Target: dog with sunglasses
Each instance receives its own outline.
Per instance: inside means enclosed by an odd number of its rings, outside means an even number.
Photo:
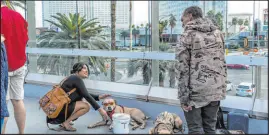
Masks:
[[[179,132],[181,132],[183,135],[184,130],[182,124],[183,126],[183,123],[180,117],[177,115],[173,113],[170,113],[165,111],[159,114],[154,122],[154,128],[150,129],[149,134],[173,134]]]
[[[112,124],[112,115],[116,113],[125,113],[130,115],[131,119],[130,125],[132,126],[132,130],[134,130],[138,128],[144,129],[146,126],[146,120],[150,119],[140,110],[136,108],[130,108],[118,105],[117,104],[116,100],[115,100],[111,98],[108,98],[104,100],[102,104],[103,105],[103,109],[106,110],[107,113],[111,120],[111,122],[109,127],[110,131],[113,127]],[[108,122],[103,120],[99,122],[98,122],[95,124],[88,126],[88,128],[95,128],[95,127],[107,125]]]

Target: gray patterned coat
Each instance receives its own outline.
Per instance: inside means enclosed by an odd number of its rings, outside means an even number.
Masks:
[[[198,18],[187,23],[184,29],[184,31],[180,38],[179,44],[177,45],[176,52],[176,58],[177,62],[176,66],[178,85],[178,97],[180,100],[181,104],[189,105],[197,107],[198,104],[202,105],[198,107],[204,106],[208,103],[212,101],[217,101],[225,99],[226,93],[226,83],[227,71],[225,57],[224,39],[223,35],[212,22],[208,19]]]

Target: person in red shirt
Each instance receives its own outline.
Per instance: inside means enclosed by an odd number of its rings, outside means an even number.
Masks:
[[[25,126],[26,114],[24,103],[23,101],[24,97],[24,87],[23,89],[26,66],[25,68],[26,56],[26,47],[28,40],[28,29],[27,31],[28,24],[25,19],[21,16],[21,14],[8,8],[5,4],[5,2],[1,1],[1,34],[3,34],[6,40],[4,42],[6,48],[8,65],[8,83],[7,100],[7,102],[10,98],[13,105],[15,118],[19,131],[20,135],[24,133]],[[5,126],[7,121],[7,117],[5,120],[4,128]]]

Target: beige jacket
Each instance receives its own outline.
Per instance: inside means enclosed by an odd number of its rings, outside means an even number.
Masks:
[[[181,104],[196,106],[201,105],[201,107],[212,101],[217,101],[225,99],[226,93],[226,83],[227,71],[225,57],[224,38],[222,34],[212,22],[208,19],[198,18],[187,23],[184,29],[184,31],[180,38],[179,44],[177,45],[176,52],[176,58],[177,62],[176,64],[177,78],[179,82],[178,98],[180,99]]]

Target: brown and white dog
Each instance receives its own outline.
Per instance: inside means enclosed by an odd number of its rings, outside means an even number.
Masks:
[[[165,112],[163,112],[159,114],[154,122],[154,128],[150,129],[149,134],[173,134],[179,132],[183,133],[184,131],[183,126],[182,128],[183,123],[180,117],[173,113]]]
[[[103,109],[106,110],[107,113],[111,120],[112,122],[112,115],[116,113],[124,113],[129,114],[131,118],[130,125],[132,126],[132,130],[134,130],[138,128],[139,126],[142,129],[144,129],[146,125],[146,120],[149,119],[142,111],[136,108],[131,108],[125,107],[118,105],[117,104],[116,100],[115,100],[111,98],[108,98],[104,100],[102,104],[103,105]],[[92,128],[100,126],[107,125],[107,121],[106,123],[103,119],[103,121],[98,122],[95,124],[88,126],[88,128]],[[109,129],[111,130],[113,128],[111,122]]]

